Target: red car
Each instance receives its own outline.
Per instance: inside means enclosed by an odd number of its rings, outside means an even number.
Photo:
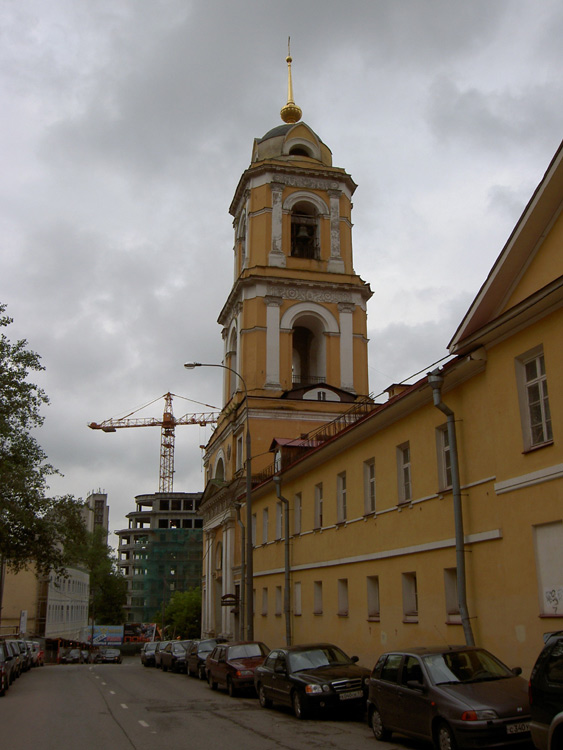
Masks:
[[[206,659],[206,671],[210,687],[215,690],[219,684],[227,688],[229,695],[234,696],[240,689],[253,688],[254,684],[254,671],[264,660],[271,650],[261,642],[237,642],[220,644],[216,646]]]

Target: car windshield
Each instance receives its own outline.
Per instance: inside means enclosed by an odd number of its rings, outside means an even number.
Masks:
[[[105,649],[103,652],[105,655],[112,656],[118,655],[120,652],[116,649]]]
[[[288,655],[289,657],[290,671],[295,672],[327,666],[344,665],[348,665],[352,663],[349,657],[339,649],[333,646],[329,646],[323,647],[319,646],[308,650],[293,652]]]
[[[267,651],[261,643],[250,643],[231,647],[228,651],[228,659],[237,659],[257,657],[262,657],[267,655]]]
[[[437,685],[444,684],[469,683],[503,679],[514,676],[508,668],[485,650],[475,649],[477,650],[462,650],[425,655],[422,657],[425,665],[429,672],[433,682]]]

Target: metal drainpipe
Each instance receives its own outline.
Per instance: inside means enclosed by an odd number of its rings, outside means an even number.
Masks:
[[[284,518],[285,552],[285,580],[284,603],[284,612],[286,624],[286,645],[291,647],[291,624],[290,601],[290,560],[289,537],[289,502],[281,493],[281,477],[275,475],[273,479],[276,489],[276,494],[278,498],[285,506]]]
[[[241,518],[241,503],[235,503],[237,522],[241,531],[241,579],[240,592],[238,605],[239,611],[239,633],[242,640],[245,631],[244,622],[245,624],[245,601],[244,597],[245,589],[245,526]]]
[[[444,413],[447,417],[447,425],[451,465],[456,551],[456,568],[458,603],[465,637],[466,645],[475,645],[467,604],[466,572],[464,542],[463,518],[459,472],[459,465],[454,412],[442,401],[441,390],[444,380],[438,368],[428,374],[428,382],[433,390],[433,398],[434,406]]]

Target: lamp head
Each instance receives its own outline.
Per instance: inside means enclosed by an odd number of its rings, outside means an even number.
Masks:
[[[189,369],[194,369],[197,367],[201,366],[201,363],[195,362],[186,362],[188,363],[184,363],[184,368]]]

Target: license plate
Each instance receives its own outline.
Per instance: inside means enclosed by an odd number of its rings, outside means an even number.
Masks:
[[[508,734],[515,734],[522,733],[530,731],[530,727],[529,723],[523,722],[519,722],[521,723],[508,724],[506,728]]]
[[[343,693],[340,694],[340,700],[347,700],[351,699],[362,698],[363,696],[363,691],[361,690],[357,690],[355,691],[351,691]]]

